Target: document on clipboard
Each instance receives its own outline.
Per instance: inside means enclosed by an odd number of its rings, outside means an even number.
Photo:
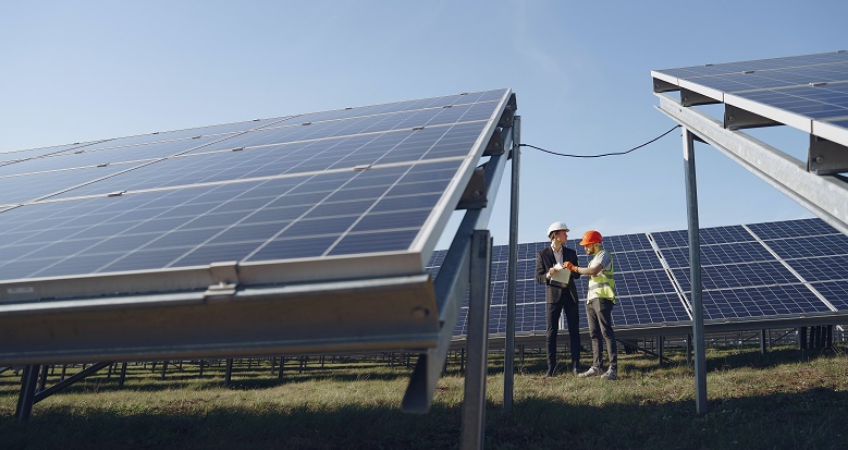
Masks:
[[[567,285],[570,279],[571,274],[570,270],[566,269],[560,264],[556,264],[554,267],[558,270],[552,275],[551,280],[562,284],[563,285]]]

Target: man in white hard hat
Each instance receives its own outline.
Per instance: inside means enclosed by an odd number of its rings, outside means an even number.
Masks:
[[[559,329],[559,321],[563,311],[565,312],[567,326],[569,334],[572,366],[571,371],[576,375],[580,372],[579,361],[580,356],[579,315],[577,290],[574,281],[580,275],[563,268],[566,263],[577,265],[578,259],[576,251],[564,246],[567,240],[568,227],[564,222],[558,221],[551,224],[548,229],[548,237],[551,243],[539,252],[537,258],[537,281],[546,285],[546,322],[547,358],[548,364],[547,377],[555,376],[556,368],[556,356],[557,336]]]

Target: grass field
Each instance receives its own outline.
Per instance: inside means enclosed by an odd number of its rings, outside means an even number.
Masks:
[[[205,368],[202,378],[196,363],[170,367],[163,381],[160,369],[131,364],[125,387],[119,387],[117,376],[108,377],[105,370],[35,405],[30,421],[23,426],[14,420],[20,377],[8,371],[0,375],[0,449],[272,449],[459,449],[463,382],[457,362],[450,360],[446,376],[439,382],[432,409],[427,415],[407,415],[398,410],[411,370],[403,365],[390,365],[385,361],[344,358],[310,363],[301,373],[295,360],[287,364],[283,381],[271,373],[270,361],[237,364],[230,385],[224,384],[224,365]],[[707,349],[709,412],[701,418],[695,414],[693,371],[682,353],[666,352],[672,361],[660,367],[654,357],[620,354],[619,380],[612,382],[563,375],[544,379],[544,355],[528,354],[523,364],[517,363],[512,413],[503,413],[502,355],[492,353],[487,384],[486,449],[735,449],[848,449],[848,356],[842,351],[805,351],[784,347],[760,356],[758,349]],[[48,385],[58,380],[58,372],[48,380]]]

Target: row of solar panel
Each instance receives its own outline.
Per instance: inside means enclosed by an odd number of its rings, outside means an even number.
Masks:
[[[836,310],[848,310],[848,299],[843,294],[848,285],[848,238],[818,219],[803,220],[701,229],[702,241],[725,240],[729,243],[702,245],[702,285],[706,319],[744,318],[810,312],[827,312],[833,310],[820,298],[824,297]],[[680,243],[676,238],[686,234],[685,230],[644,234],[644,239],[635,238],[641,235],[611,236],[604,239],[604,247],[613,253],[616,269],[616,291],[620,301],[613,318],[617,325],[654,326],[688,320],[690,282],[689,247],[658,247],[658,251],[641,250],[642,243],[652,241],[674,246]],[[535,281],[535,252],[549,244],[545,242],[520,245],[517,272],[517,302],[519,309],[526,308],[539,314],[534,320],[541,328],[517,330],[544,332],[544,311],[536,306],[544,303],[545,287]],[[493,250],[492,279],[492,332],[504,333],[504,322],[498,320],[499,309],[506,305],[507,271],[507,246],[495,246]],[[582,277],[576,281],[580,297],[585,298],[587,279]],[[436,270],[445,254],[438,251],[431,263]],[[459,323],[454,333],[462,336],[465,324]],[[579,254],[580,265],[587,265],[588,257]],[[796,237],[806,232],[809,237]],[[525,310],[524,317],[533,315]],[[585,327],[585,317],[580,321]]]

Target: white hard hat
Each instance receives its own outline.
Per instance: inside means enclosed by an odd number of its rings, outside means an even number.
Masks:
[[[553,232],[561,230],[570,231],[568,227],[564,222],[561,221],[557,221],[553,223],[548,227],[548,238],[550,238]]]

